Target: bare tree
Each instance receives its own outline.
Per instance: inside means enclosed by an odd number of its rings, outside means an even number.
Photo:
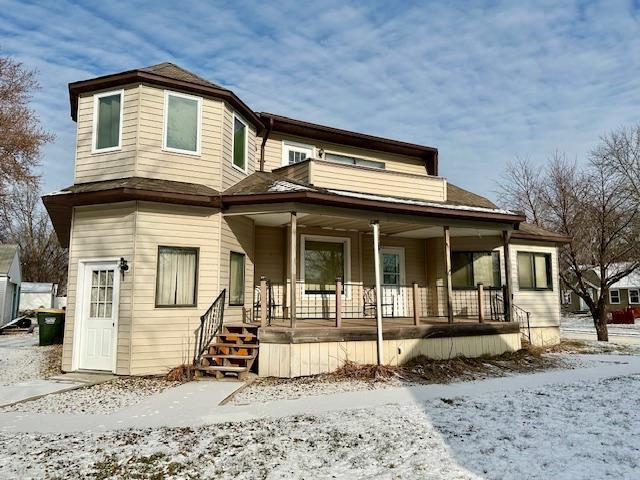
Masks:
[[[611,285],[627,276],[640,266],[640,221],[638,210],[640,197],[628,194],[628,186],[621,175],[613,175],[605,157],[607,151],[603,144],[594,150],[589,163],[580,167],[556,152],[540,173],[532,172],[531,165],[517,161],[505,178],[504,192],[516,192],[517,195],[503,196],[501,201],[522,199],[536,215],[526,213],[528,218],[535,218],[533,223],[566,235],[571,238],[571,242],[559,248],[560,276],[565,286],[582,298],[589,309],[594,322],[598,340],[608,341],[606,302]],[[597,299],[592,297],[593,272],[598,279]],[[515,202],[516,209],[523,204]]]
[[[543,178],[541,169],[533,165],[529,159],[518,157],[512,162],[508,163],[505,171],[498,185],[498,202],[502,205],[523,212],[529,222],[539,226],[543,226],[545,211],[545,205],[541,196]]]
[[[20,63],[6,56],[0,56],[0,205],[3,201],[4,193],[10,184],[17,181],[23,182],[34,179],[33,168],[38,165],[41,146],[53,140],[53,135],[43,130],[35,112],[29,105],[33,91],[39,88],[35,72],[27,69]]]
[[[38,186],[34,181],[27,181],[22,183],[15,183],[5,192],[6,203],[0,207],[0,242],[13,243],[17,244],[20,249],[22,276],[25,281],[58,283],[61,287],[66,285],[67,267],[67,251],[60,246],[47,213],[42,206]]]
[[[560,275],[564,284],[582,298],[588,307],[594,322],[598,340],[608,341],[606,303],[611,285],[632,273],[640,265],[638,254],[640,243],[638,227],[638,201],[626,194],[626,186],[619,178],[610,175],[606,166],[594,156],[588,165],[579,172],[575,162],[570,163],[565,160],[557,159],[548,166],[544,192],[544,196],[548,211],[547,225],[572,238],[571,242],[560,249]],[[593,276],[589,273],[595,273],[598,279],[597,297],[592,299],[592,290]]]
[[[592,156],[596,162],[599,162],[612,173],[620,177],[627,186],[630,194],[640,198],[640,124],[630,128],[623,128],[612,132],[602,137],[600,145],[592,151]]]

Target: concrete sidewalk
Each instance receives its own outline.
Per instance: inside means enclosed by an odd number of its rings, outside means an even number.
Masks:
[[[107,382],[116,378],[115,375],[95,373],[68,373],[45,379],[36,379],[4,386],[0,387],[0,408],[19,403],[37,399],[46,395],[54,394]]]
[[[131,428],[194,427],[210,424],[300,415],[314,415],[335,411],[393,404],[411,404],[439,398],[475,396],[493,392],[505,392],[529,389],[551,384],[567,384],[584,381],[591,382],[607,378],[636,374],[640,374],[640,356],[616,355],[575,355],[576,358],[600,362],[597,366],[584,368],[552,370],[539,373],[444,385],[430,385],[349,392],[326,395],[311,396],[293,400],[282,400],[260,404],[219,406],[219,403],[241,386],[240,383],[205,381],[188,383],[165,391],[129,408],[107,415],[97,415],[0,413],[0,431],[7,433],[14,432],[55,432],[102,431]]]

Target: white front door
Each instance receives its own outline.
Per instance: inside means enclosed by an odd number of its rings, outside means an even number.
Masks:
[[[116,262],[93,262],[84,264],[82,309],[80,321],[81,325],[79,365],[80,369],[94,370],[115,371],[115,352],[118,315],[119,277]]]
[[[407,296],[405,282],[405,264],[404,249],[399,247],[387,247],[381,249],[381,258],[382,308],[383,316],[390,317],[402,317],[407,316]]]

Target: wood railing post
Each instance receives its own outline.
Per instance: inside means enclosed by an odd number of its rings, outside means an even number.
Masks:
[[[420,293],[418,283],[414,281],[412,284],[413,290],[413,311],[414,323],[416,326],[420,324]]]
[[[266,277],[262,276],[260,278],[260,319],[261,327],[266,327],[267,325],[268,310],[270,309],[269,295],[267,287],[267,281]]]
[[[482,283],[478,283],[478,315],[479,321],[481,324],[484,320],[484,308],[485,304],[484,299],[484,288]]]
[[[443,229],[445,272],[445,281],[447,296],[447,317],[449,323],[453,323],[453,296],[452,281],[451,254],[450,233],[449,226],[444,226]]]
[[[342,314],[341,310],[342,300],[342,279],[337,277],[335,284],[335,306],[336,310],[335,317],[336,321],[335,326],[340,329],[342,322]]]

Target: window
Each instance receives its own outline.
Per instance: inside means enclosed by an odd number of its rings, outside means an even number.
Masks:
[[[620,291],[616,289],[609,291],[609,300],[610,304],[620,304]]]
[[[165,108],[163,148],[170,151],[174,151],[179,153],[200,154],[201,105],[202,98],[171,92],[165,92]]]
[[[98,94],[94,96],[94,109],[93,132],[92,151],[96,153],[116,150],[121,147],[122,108],[123,90],[115,92],[109,92]]]
[[[229,305],[234,306],[239,306],[244,305],[245,277],[245,255],[237,252],[230,252],[230,265],[229,288]]]
[[[158,250],[157,282],[156,289],[156,307],[164,307],[196,306],[196,300],[198,257],[198,248],[193,248],[160,246]]]
[[[548,290],[552,289],[552,281],[551,254],[528,252],[518,252],[517,257],[519,288],[525,290]]]
[[[385,164],[382,162],[368,160],[356,157],[338,154],[330,153],[325,153],[325,160],[333,162],[366,167],[381,169],[385,169]]]
[[[472,288],[481,283],[486,287],[491,287],[496,288],[501,286],[500,261],[499,252],[451,252],[452,272],[452,287],[457,288]]]
[[[233,165],[237,168],[244,172],[246,171],[247,155],[247,125],[234,115],[233,153]]]
[[[571,292],[572,291],[563,291],[562,294],[562,305],[569,305],[572,303]]]
[[[337,278],[342,278],[344,283],[349,281],[349,238],[326,237],[302,236],[303,267],[302,277],[305,283],[305,293],[335,293],[335,282]]]
[[[629,300],[629,304],[636,304],[640,303],[640,290],[636,289],[630,289],[628,290]]]
[[[314,147],[310,145],[301,144],[290,142],[283,142],[283,166],[301,162],[309,158],[313,157],[313,151]]]

